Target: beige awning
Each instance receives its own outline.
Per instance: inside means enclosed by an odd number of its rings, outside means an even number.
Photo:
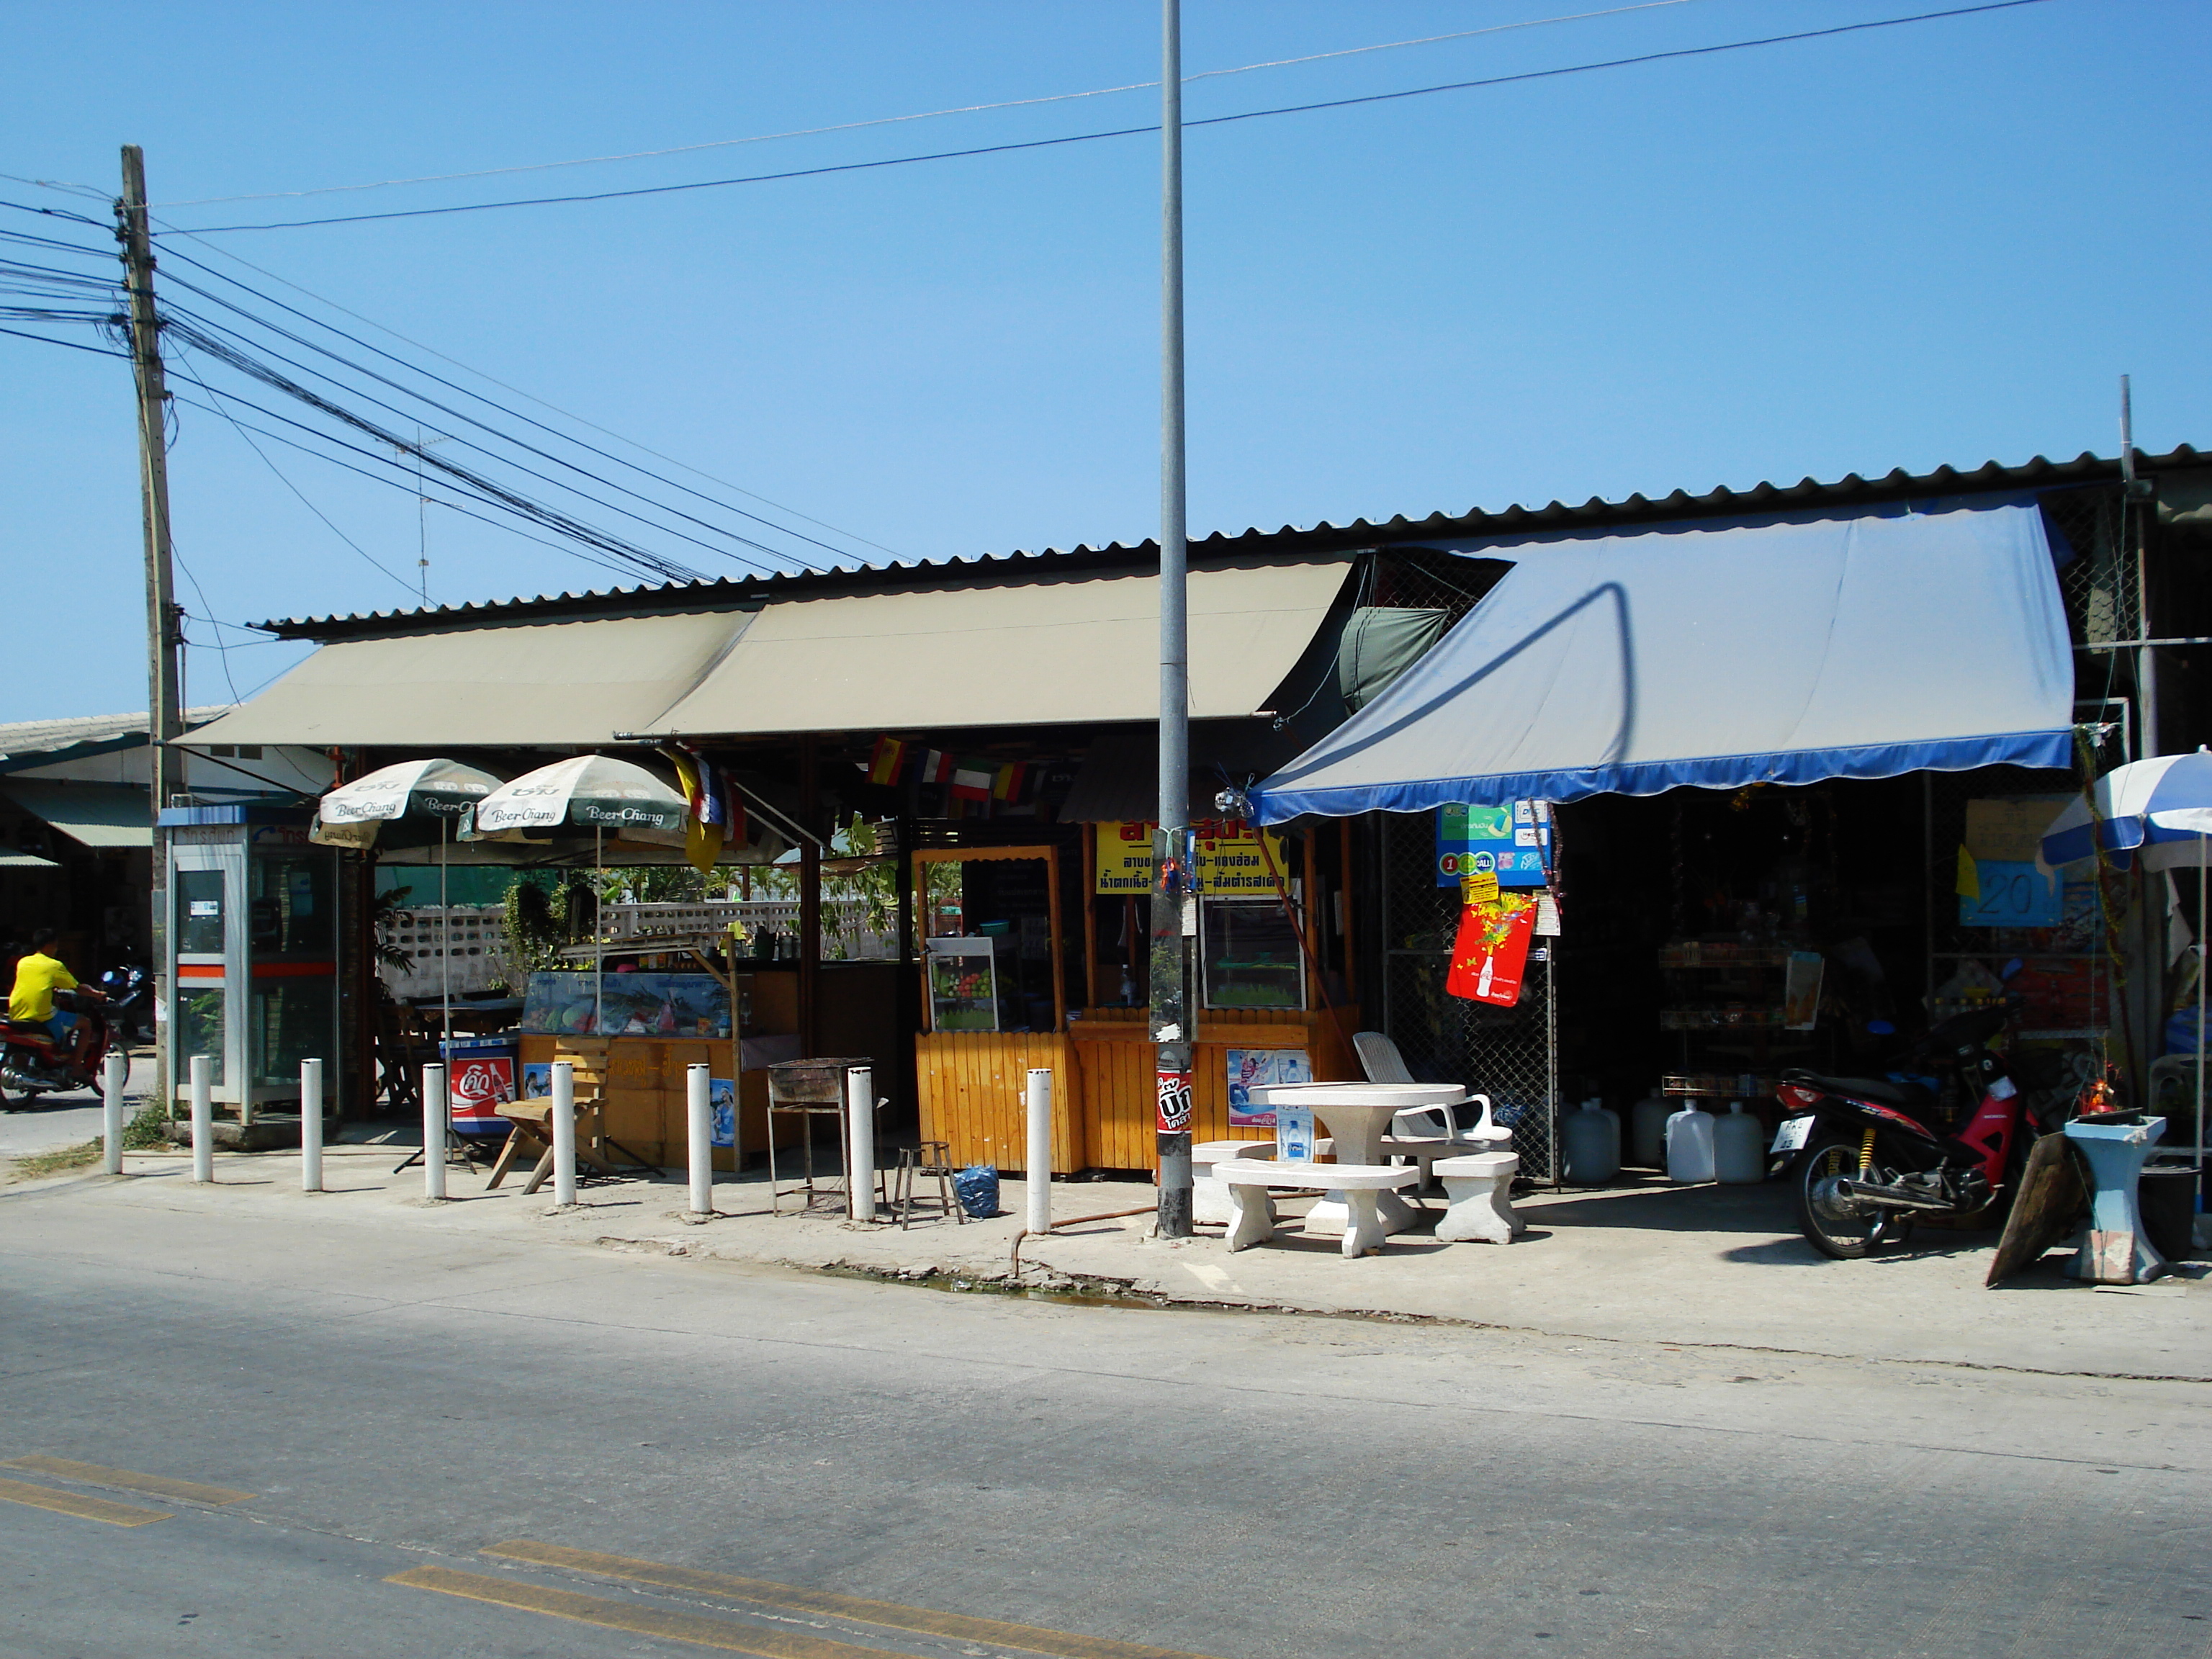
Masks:
[[[1069,577],[791,601],[769,605],[690,693],[633,731],[643,735],[705,736],[845,730],[939,728],[1156,719],[1158,708],[1158,580],[1152,574]],[[1352,555],[1291,562],[1214,563],[1191,570],[1188,590],[1190,714],[1194,718],[1247,716],[1262,710],[1314,636],[1342,586]]]
[[[191,732],[187,744],[236,743],[324,746],[587,746],[606,743],[614,732],[647,723],[685,696],[748,620],[750,613],[727,611],[491,627],[327,644],[244,707]]]

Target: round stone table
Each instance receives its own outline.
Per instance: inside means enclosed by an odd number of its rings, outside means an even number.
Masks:
[[[1397,1113],[1419,1108],[1461,1104],[1468,1097],[1463,1086],[1455,1084],[1318,1082],[1255,1086],[1251,1091],[1253,1104],[1267,1107],[1291,1106],[1310,1109],[1333,1138],[1339,1164],[1378,1166],[1385,1158],[1381,1144]],[[1304,1232],[1315,1236],[1341,1236],[1352,1219],[1342,1193],[1330,1190],[1304,1217]],[[1378,1215],[1386,1231],[1395,1233],[1412,1226],[1420,1213],[1391,1189],[1376,1194]],[[1325,1181],[1328,1165],[1318,1166],[1317,1179]]]

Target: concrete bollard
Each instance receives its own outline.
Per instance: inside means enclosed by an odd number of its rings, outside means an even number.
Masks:
[[[848,1138],[847,1159],[849,1218],[871,1223],[876,1220],[875,1105],[872,1090],[872,1067],[851,1066],[846,1072]]]
[[[686,1066],[688,1167],[690,1187],[690,1212],[697,1217],[714,1213],[712,1152],[712,1117],[710,1067],[702,1062]]]
[[[103,1171],[111,1176],[123,1173],[123,1136],[125,1120],[125,1101],[129,1061],[123,1053],[112,1050],[105,1056],[102,1081],[103,1112]]]
[[[449,1123],[447,1066],[434,1062],[422,1066],[421,1091],[423,1117],[422,1140],[425,1195],[427,1200],[441,1200],[447,1197],[447,1160]]]
[[[301,1191],[313,1194],[323,1190],[324,1114],[323,1109],[323,1060],[310,1057],[301,1061]]]
[[[195,1183],[206,1184],[213,1182],[212,1089],[212,1059],[206,1055],[191,1056],[189,1066],[190,1109],[192,1154],[192,1179]]]
[[[576,1205],[576,1167],[573,1062],[556,1060],[550,1066],[550,1118],[556,1206],[567,1207]]]
[[[1029,1068],[1026,1076],[1026,1161],[1024,1173],[1026,1197],[1026,1230],[1032,1234],[1046,1233],[1050,1228],[1052,1071],[1048,1068]]]

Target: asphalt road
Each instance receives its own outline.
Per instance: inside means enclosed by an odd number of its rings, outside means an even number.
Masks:
[[[1044,1652],[1076,1659],[1133,1659],[1132,1648],[1244,1659],[1327,1656],[1793,1656],[2201,1659],[2212,1650],[2212,1416],[2204,1387],[1815,1360],[1738,1348],[1671,1348],[1357,1321],[1066,1305],[558,1246],[446,1244],[433,1230],[358,1225],[333,1194],[286,1218],[100,1206],[90,1182],[0,1194],[0,1652],[9,1656],[763,1654],[782,1659]]]

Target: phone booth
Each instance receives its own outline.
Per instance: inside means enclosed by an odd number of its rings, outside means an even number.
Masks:
[[[213,1099],[235,1107],[245,1123],[262,1102],[298,1101],[300,1061],[311,1056],[337,1061],[337,854],[309,842],[309,811],[238,805],[167,809],[159,817],[169,844],[171,913],[168,942],[170,1077],[178,1099],[188,1094],[191,1058],[204,1054],[212,1059]]]

